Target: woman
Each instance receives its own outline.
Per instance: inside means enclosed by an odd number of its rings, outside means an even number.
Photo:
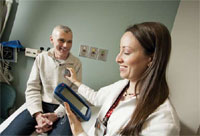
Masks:
[[[95,106],[101,106],[95,125],[91,127],[90,131],[86,134],[82,128],[80,123],[70,109],[68,104],[65,103],[66,110],[71,126],[72,131],[74,135],[105,135],[111,136],[120,135],[145,135],[166,136],[179,135],[180,128],[179,124],[179,120],[175,110],[169,100],[169,89],[166,80],[166,68],[170,57],[171,45],[171,39],[169,31],[163,24],[155,22],[144,22],[144,23],[133,25],[126,30],[120,41],[120,51],[116,58],[116,62],[119,64],[120,76],[124,79],[108,86],[101,88],[98,92],[94,91],[85,85],[81,83],[76,79],[76,75],[73,69],[69,69],[71,73],[70,77],[65,76],[72,82],[79,87],[78,92],[92,104]]]

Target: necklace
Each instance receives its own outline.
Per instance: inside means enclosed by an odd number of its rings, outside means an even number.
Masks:
[[[124,95],[125,96],[135,96],[135,94],[133,93],[129,93],[125,92]]]
[[[124,97],[129,96],[136,96],[136,94],[134,93],[130,93],[126,92],[128,91],[128,86],[126,86],[124,94]]]

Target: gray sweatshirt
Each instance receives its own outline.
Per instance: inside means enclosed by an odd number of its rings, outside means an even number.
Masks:
[[[25,94],[27,106],[29,111],[31,115],[35,114],[37,112],[43,112],[42,107],[42,101],[49,103],[56,104],[60,104],[60,105],[54,112],[60,115],[61,116],[65,114],[65,108],[54,98],[53,94],[54,90],[58,84],[62,83],[62,82],[67,84],[69,86],[74,90],[77,90],[77,87],[71,83],[68,79],[64,78],[64,72],[66,67],[73,67],[76,72],[78,80],[82,81],[82,65],[79,59],[74,56],[70,53],[67,59],[65,60],[56,60],[54,56],[54,49],[52,49],[47,52],[43,52],[38,55],[35,60],[27,83],[27,88]]]

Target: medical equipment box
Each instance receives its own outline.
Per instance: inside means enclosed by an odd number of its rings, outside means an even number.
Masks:
[[[77,116],[81,119],[85,121],[88,121],[90,119],[91,115],[91,110],[89,106],[82,97],[81,97],[67,85],[65,83],[61,83],[55,88],[54,93],[54,95],[57,100],[63,104],[63,102],[67,102],[69,105],[71,109],[76,115]]]

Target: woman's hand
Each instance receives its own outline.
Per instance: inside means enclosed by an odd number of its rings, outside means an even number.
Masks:
[[[66,113],[68,117],[71,129],[74,136],[76,136],[84,132],[83,128],[82,127],[81,123],[77,118],[75,114],[71,111],[69,104],[65,102],[64,104],[66,111]]]
[[[72,82],[74,84],[79,87],[81,84],[81,83],[82,82],[78,81],[75,70],[72,68],[67,68],[70,72],[70,76],[65,75],[67,76],[64,77],[66,78]]]

